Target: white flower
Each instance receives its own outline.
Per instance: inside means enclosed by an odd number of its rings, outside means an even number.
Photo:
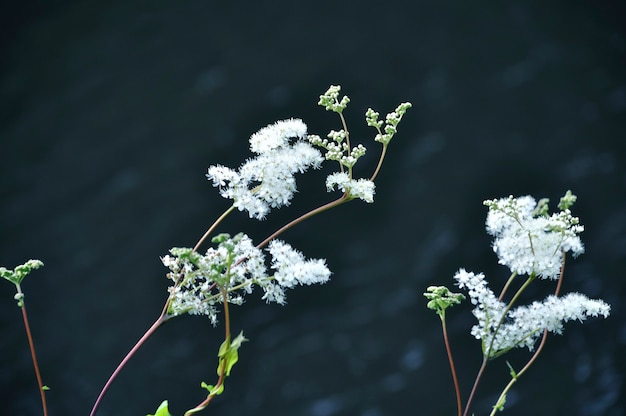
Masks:
[[[306,138],[307,132],[307,126],[301,119],[289,119],[287,120],[282,120],[267,126],[255,133],[250,138],[250,150],[255,153],[260,154],[268,153],[276,148],[289,146],[288,139],[293,138],[298,138],[302,139]]]
[[[269,245],[268,250],[272,256],[272,268],[276,271],[274,275],[275,280],[283,287],[290,288],[298,284],[303,285],[310,285],[316,283],[324,283],[329,280],[331,273],[322,259],[312,259],[306,260],[300,252],[292,248],[290,245],[279,240],[272,240]]]
[[[515,347],[527,347],[532,350],[536,341],[545,329],[554,333],[561,334],[565,322],[572,320],[584,321],[587,317],[609,316],[610,306],[603,301],[590,299],[580,293],[571,293],[561,297],[549,296],[542,302],[535,302],[526,306],[520,306],[506,312],[507,305],[497,299],[493,292],[488,288],[483,273],[476,274],[460,269],[454,277],[457,281],[459,287],[467,289],[472,303],[476,306],[473,312],[479,323],[472,327],[471,333],[476,339],[482,339],[483,353],[491,358],[496,357]]]
[[[176,283],[168,289],[171,295],[171,300],[168,312],[174,315],[179,315],[185,313],[208,316],[213,323],[217,323],[217,310],[215,305],[223,301],[222,294],[215,290],[215,283],[219,282],[221,286],[229,292],[228,303],[240,304],[244,301],[242,292],[251,293],[253,282],[267,279],[264,255],[262,251],[254,246],[252,241],[246,234],[240,234],[232,238],[227,237],[216,247],[210,247],[203,256],[190,249],[171,249],[171,255],[163,256],[162,261],[172,272],[167,276]]]
[[[372,181],[364,179],[357,179],[359,180],[350,179],[347,173],[343,172],[337,172],[328,176],[326,180],[326,187],[329,192],[333,190],[337,186],[342,191],[347,193],[350,197],[361,199],[368,203],[373,203],[373,199],[375,192],[375,185]]]
[[[609,316],[610,306],[602,300],[591,299],[579,293],[570,293],[562,297],[550,296],[542,302],[534,302],[527,306],[521,306],[514,309],[506,316],[508,320],[499,330],[510,345],[509,348],[526,346],[532,350],[536,339],[540,336],[544,329],[557,334],[561,334],[563,330],[563,323],[573,320],[583,321],[588,317],[597,317],[601,315],[605,318]]]
[[[459,287],[467,289],[472,304],[476,305],[473,314],[478,319],[478,324],[472,327],[471,334],[478,339],[489,339],[491,335],[496,329],[506,309],[506,305],[502,302],[498,300],[494,293],[488,287],[483,273],[475,274],[472,272],[468,272],[464,269],[460,269],[454,277]],[[486,343],[483,342],[483,348]]]
[[[583,231],[583,227],[578,224],[578,218],[572,216],[569,210],[561,211],[550,216],[538,215],[534,212],[537,204],[533,198],[529,196],[515,198],[511,197],[484,202],[490,207],[486,222],[487,232],[495,237],[493,247],[499,259],[499,263],[508,266],[512,272],[529,275],[534,274],[546,279],[557,279],[559,275],[562,261],[562,253],[570,251],[575,257],[585,251],[580,239],[577,234]]]
[[[171,296],[168,313],[172,315],[179,315],[184,313],[208,316],[214,324],[217,323],[217,304],[224,302],[224,290],[227,294],[226,302],[239,305],[244,302],[244,296],[252,292],[254,285],[260,286],[264,293],[262,298],[268,302],[286,303],[284,289],[299,285],[308,285],[327,282],[331,274],[323,259],[305,259],[301,253],[282,241],[274,240],[270,242],[268,249],[272,256],[272,267],[275,272],[273,276],[268,276],[264,252],[255,246],[250,238],[244,234],[239,234],[231,238],[225,233],[213,239],[219,246],[209,248],[204,256],[188,248],[175,248],[170,250],[170,254],[162,257],[162,261],[170,270],[167,277],[175,283],[168,290]]]
[[[297,140],[291,145],[288,139],[295,138],[301,139],[306,138],[306,126],[301,120],[291,119],[277,122],[262,129],[250,137],[250,149],[258,155],[248,160],[236,171],[220,165],[211,166],[208,171],[207,177],[212,180],[214,186],[219,187],[222,197],[233,200],[235,207],[241,211],[248,211],[250,218],[263,219],[270,209],[288,205],[296,190],[295,173],[304,173],[309,167],[318,168],[323,160],[321,153],[306,141]]]

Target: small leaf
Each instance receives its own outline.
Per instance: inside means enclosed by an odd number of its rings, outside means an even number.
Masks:
[[[164,400],[158,408],[155,414],[150,414],[146,416],[171,416],[168,409],[168,401]]]
[[[230,373],[232,368],[238,361],[238,353],[237,349],[232,349],[231,347],[224,358],[226,367],[225,368],[224,372],[226,376],[230,376]]]
[[[221,376],[222,370],[226,376],[230,376],[231,369],[238,361],[238,350],[243,342],[248,341],[243,335],[243,330],[232,342],[229,340],[225,340],[221,345],[218,354],[219,359],[220,357],[219,363],[217,369],[217,374]]]
[[[233,340],[231,344],[231,348],[238,349],[239,349],[242,343],[248,340],[248,339],[244,337],[243,332],[242,330],[239,335]]]
[[[205,389],[209,392],[210,395],[220,395],[224,390],[224,385],[223,383],[218,387],[213,386],[208,384],[202,381],[201,386],[201,387]]]
[[[510,371],[510,376],[511,374],[512,379],[517,380],[517,374],[516,372],[508,361],[506,361],[506,365],[507,365]]]
[[[498,411],[502,411],[504,410],[504,406],[506,402],[506,396],[505,394],[501,396],[498,401],[493,407],[494,409]]]
[[[46,385],[44,385],[43,387],[42,385],[42,390],[46,391],[50,390],[50,387]]]

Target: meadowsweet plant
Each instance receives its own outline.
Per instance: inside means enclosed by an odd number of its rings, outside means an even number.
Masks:
[[[374,139],[383,146],[374,174],[364,177],[355,176],[354,166],[367,150],[361,143],[354,146],[343,113],[350,100],[347,96],[340,97],[340,86],[331,86],[321,97],[318,104],[338,115],[342,124],[339,131],[331,130],[325,138],[308,133],[307,125],[300,119],[282,120],[261,129],[250,137],[249,146],[252,155],[237,169],[215,164],[208,168],[207,177],[223,197],[232,203],[215,221],[193,247],[174,247],[160,259],[168,271],[166,275],[170,282],[167,299],[158,318],[120,363],[104,386],[89,415],[95,415],[108,389],[127,362],[152,334],[165,322],[182,315],[205,315],[213,326],[224,325],[224,339],[217,353],[216,380],[211,384],[202,382],[206,397],[198,404],[187,411],[186,416],[194,414],[206,408],[213,398],[224,391],[225,381],[239,359],[239,350],[246,339],[241,331],[236,337],[231,333],[230,305],[240,305],[256,288],[266,302],[286,303],[286,290],[301,285],[323,284],[329,280],[331,273],[324,259],[310,259],[286,242],[276,238],[287,230],[304,220],[354,199],[360,199],[368,203],[373,203],[375,191],[374,181],[382,165],[390,141],[397,131],[397,126],[411,103],[402,103],[382,121],[378,120],[379,114],[371,109],[366,110],[366,123],[376,130]],[[319,206],[287,223],[257,244],[243,232],[214,234],[216,227],[235,211],[245,212],[251,219],[264,220],[273,209],[289,205],[297,190],[296,175],[321,167],[325,161],[335,162],[336,170],[327,176],[325,186],[329,192],[338,190],[342,193],[337,199]],[[24,300],[20,284],[25,275],[43,264],[37,261],[31,261],[13,270],[0,269],[2,276],[16,285],[18,305],[22,308],[42,398],[45,415],[46,411],[44,389],[39,373],[25,313]],[[168,403],[165,399],[155,412],[154,416],[169,416]],[[200,249],[208,240],[212,243],[208,248]]]
[[[559,211],[549,215],[548,199],[537,201],[529,196],[517,198],[512,197],[483,201],[489,209],[486,222],[487,232],[494,237],[493,248],[500,264],[508,267],[511,273],[498,296],[492,291],[483,273],[469,272],[462,268],[454,276],[457,286],[466,291],[474,308],[473,313],[478,322],[471,329],[471,335],[481,341],[483,360],[467,402],[463,405],[455,368],[447,335],[445,320],[445,310],[466,298],[461,294],[453,293],[444,286],[429,287],[424,295],[429,300],[427,307],[436,311],[441,318],[445,345],[452,373],[456,395],[458,416],[468,416],[479,383],[489,361],[502,355],[515,348],[527,348],[534,352],[526,364],[517,371],[507,362],[512,379],[503,389],[492,410],[491,416],[504,408],[507,394],[513,385],[536,360],[544,345],[549,332],[561,334],[564,328],[564,323],[573,320],[582,321],[589,317],[608,317],[611,307],[602,300],[591,299],[580,293],[560,294],[567,252],[575,257],[583,253],[584,248],[579,235],[584,230],[577,217],[572,216],[570,209],[577,197],[568,191],[558,205]],[[520,297],[530,284],[542,280],[555,285],[554,292],[545,298],[525,305],[520,305]]]

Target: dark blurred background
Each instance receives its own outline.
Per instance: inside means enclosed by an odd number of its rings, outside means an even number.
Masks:
[[[292,289],[286,306],[265,305],[257,292],[233,312],[233,330],[249,337],[223,393],[205,414],[318,416],[455,415],[453,389],[437,316],[426,309],[422,293],[429,284],[450,284],[458,267],[485,272],[498,290],[509,274],[497,264],[484,228],[484,199],[512,194],[551,198],[553,207],[568,188],[580,197],[573,210],[585,226],[586,255],[568,262],[564,291],[578,291],[613,304],[610,319],[568,324],[564,336],[552,336],[537,364],[515,386],[506,403],[507,415],[623,415],[625,411],[626,329],[624,308],[626,252],[626,43],[623,1],[386,1],[382,2],[292,1],[231,2],[221,1],[27,1],[1,5],[0,200],[0,265],[11,268],[33,257],[47,265],[27,278],[23,285],[52,415],[86,415],[113,368],[158,315],[166,297],[166,270],[158,260],[171,246],[192,246],[228,204],[203,176],[210,163],[235,167],[248,157],[248,135],[278,119],[301,116],[318,135],[340,127],[338,119],[315,104],[329,84],[340,84],[352,100],[346,115],[354,140],[368,145],[369,155],[358,167],[362,177],[373,172],[378,150],[362,117],[368,106],[385,114],[407,99],[414,105],[402,123],[379,178],[375,205],[355,202],[312,219],[282,236],[310,257],[326,257],[335,275],[327,286]],[[99,415],[146,415],[166,397],[175,416],[203,399],[200,381],[213,382],[223,327],[213,329],[204,317],[181,317],[161,328],[124,370],[104,400]],[[0,283],[0,415],[41,415],[41,409],[26,339],[12,284]],[[219,231],[247,231],[257,242],[290,219],[333,197],[324,191],[324,171],[302,177],[295,202],[258,223],[241,214],[231,216]],[[474,319],[468,303],[449,312],[450,335],[465,398],[482,359],[478,343],[468,334]],[[478,393],[475,414],[486,414],[509,376],[504,358],[493,362]],[[518,369],[530,355],[520,349],[507,358]],[[554,289],[542,282],[532,294],[541,297]]]

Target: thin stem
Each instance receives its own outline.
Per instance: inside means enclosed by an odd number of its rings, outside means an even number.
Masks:
[[[542,339],[539,346],[531,358],[523,368],[513,377],[511,379],[500,395],[496,403],[500,403],[504,398],[510,389],[515,383],[521,375],[527,371],[529,367],[533,364],[542,350],[544,346],[547,339],[548,330],[546,328],[543,333]],[[495,405],[489,416],[494,416],[499,408]]]
[[[441,318],[444,341],[449,362],[453,379],[454,386],[456,394],[457,406],[457,415],[462,416],[462,406],[460,390],[457,377],[454,363],[448,338],[446,325],[445,318],[445,309],[440,316]]]
[[[379,159],[377,166],[374,172],[370,178],[369,180],[373,182],[377,176],[382,166],[384,158],[386,154],[387,146],[386,144],[383,144],[383,146]]]
[[[346,143],[348,151],[349,153],[351,150],[350,135],[347,126],[347,124],[344,117],[342,113],[338,113],[340,117],[343,129],[346,135]],[[344,170],[344,167],[340,162],[341,172],[345,171]],[[350,173],[350,178],[352,178],[351,174]]]
[[[524,374],[536,360],[543,348],[547,340],[548,330],[544,329],[541,341],[537,349],[533,355],[521,370],[513,377],[511,379],[500,395],[496,403],[500,403],[504,398],[510,389],[520,376]],[[559,277],[556,288],[555,289],[554,296],[558,296],[561,288],[564,274],[565,261],[566,256],[564,251],[562,254],[562,259]],[[498,408],[494,406],[494,408],[489,416],[494,416]]]
[[[236,208],[233,204],[232,206],[225,211],[211,226],[199,240],[196,244],[193,249],[193,251],[197,251],[202,244],[211,234],[220,223]]]
[[[48,415],[44,386],[42,380],[37,359],[33,340],[32,335],[30,328],[25,305],[22,292],[19,284],[16,284],[17,289],[18,293],[22,295],[21,304],[21,310],[28,341],[32,359],[37,381],[41,399],[43,412],[44,416]]]
[[[171,316],[165,316],[166,307],[164,311],[146,332],[123,359],[110,377],[100,393],[90,413],[90,416],[95,416],[98,409],[105,394],[108,390],[112,383],[125,365],[136,352],[156,330],[161,325],[171,318]],[[167,302],[169,304],[169,297]]]
[[[343,203],[348,201],[347,193],[346,195],[345,193],[338,199],[330,202],[308,212],[293,220],[282,227],[269,236],[255,247],[261,248],[268,244],[272,240],[284,232],[301,222],[315,215],[337,206],[341,205]]]
[[[225,330],[225,340],[230,344],[231,335],[230,326],[230,317],[227,290],[222,287],[221,291],[223,303]],[[189,416],[199,412],[207,407],[212,400],[218,393],[210,393],[203,402],[185,412],[184,416]],[[219,391],[221,386],[224,384],[225,374],[227,363],[225,359],[221,365],[218,380],[213,391]]]
[[[504,297],[504,296],[510,285],[513,281],[517,275],[517,272],[513,272],[507,281],[505,285],[502,290],[498,299],[501,302]]]
[[[478,386],[480,380],[484,372],[488,361],[488,357],[484,354],[482,363],[475,380],[467,402],[464,411],[463,416],[467,416]]]
[[[521,294],[535,278],[535,276],[531,275],[518,290],[508,304],[501,317],[495,329],[489,346],[485,352],[484,351],[483,361],[475,379],[473,387],[467,402],[463,416],[467,416],[478,385],[487,365],[493,346],[495,340],[495,336],[502,324],[509,310],[510,310]],[[510,282],[507,282],[503,291],[507,288]],[[508,281],[512,280],[515,276],[514,273]]]

